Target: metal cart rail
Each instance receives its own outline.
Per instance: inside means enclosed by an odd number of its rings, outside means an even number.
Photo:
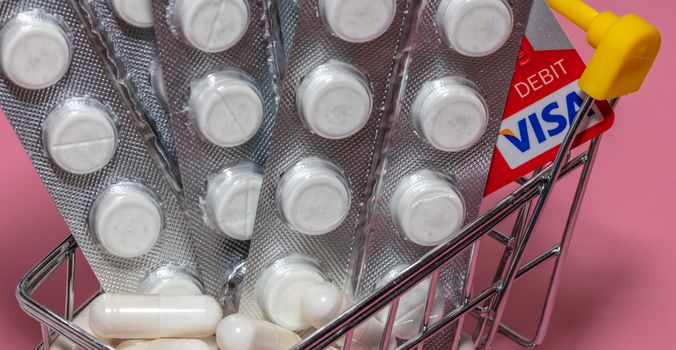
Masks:
[[[659,31],[637,16],[618,17],[610,13],[599,13],[579,0],[548,0],[550,5],[584,29],[590,31],[590,43],[598,48],[580,82],[587,95],[553,162],[535,172],[532,177],[517,180],[519,187],[475,220],[464,227],[454,239],[435,248],[401,273],[394,279],[351,307],[329,324],[313,333],[295,346],[293,350],[322,349],[331,347],[343,338],[343,350],[349,350],[354,329],[383,309],[390,308],[380,349],[388,349],[400,296],[426,279],[431,279],[423,321],[418,335],[398,345],[397,349],[423,349],[426,341],[451,326],[456,325],[452,342],[443,346],[457,350],[462,328],[463,316],[467,315],[478,319],[472,338],[476,349],[490,349],[498,332],[526,348],[534,348],[541,344],[547,331],[560,281],[562,269],[602,136],[595,138],[585,144],[586,149],[576,156],[572,156],[571,147],[584,118],[588,113],[596,98],[609,99],[635,91],[639,88],[659,50]],[[75,271],[77,243],[69,236],[32,269],[19,283],[16,293],[21,307],[41,324],[43,342],[37,348],[49,350],[50,345],[57,336],[64,336],[82,348],[88,350],[115,350],[110,346],[83,331],[71,322],[74,315]],[[489,237],[503,245],[504,249],[491,285],[466,297],[463,303],[432,324],[429,319],[440,273],[454,258],[483,237]],[[506,305],[514,283],[544,263],[551,260],[555,263],[534,337],[530,338],[518,333],[502,322]],[[524,261],[524,253],[538,224],[552,192],[561,179],[577,169],[581,169],[574,194],[559,243],[529,261]],[[42,282],[64,263],[66,264],[66,298],[63,316],[49,309],[32,297]],[[496,226],[514,215],[516,219],[508,234],[498,231]],[[617,98],[611,101],[614,108]]]

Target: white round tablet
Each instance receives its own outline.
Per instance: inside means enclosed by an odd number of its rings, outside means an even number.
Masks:
[[[320,9],[325,21],[333,33],[341,39],[349,42],[360,43],[368,42],[374,40],[384,34],[391,25],[395,17],[396,9],[396,4],[395,0],[320,0]]]
[[[310,259],[303,256],[294,255],[279,260],[265,270],[258,279],[255,289],[258,305],[272,322],[291,331],[300,331],[311,327],[310,323],[304,318],[301,305],[303,296],[310,286],[325,282],[325,278],[317,264]]]
[[[198,278],[196,272],[185,267],[171,264],[164,266],[152,271],[139,285],[138,292],[142,294],[180,295],[199,295],[204,294],[204,287]]]
[[[249,22],[249,9],[246,0],[177,0],[174,9],[175,19],[182,35],[189,44],[198,49],[205,52],[221,52],[227,50],[239,42],[246,32]]]
[[[91,98],[74,98],[61,103],[48,115],[43,124],[43,144],[51,160],[62,169],[74,174],[87,174],[95,172],[106,166],[114,156],[118,142],[116,127],[107,110],[101,103]]]
[[[0,63],[5,74],[14,84],[26,89],[41,89],[49,87],[61,80],[68,70],[71,60],[71,48],[68,37],[64,29],[53,17],[39,12],[28,12],[20,14],[5,25],[0,32]]]
[[[225,170],[208,181],[205,203],[207,214],[212,224],[221,232],[232,238],[239,240],[250,240],[253,234],[253,229],[260,192],[262,187],[263,177],[262,171],[251,164],[243,164]]]
[[[320,235],[328,233],[337,228],[346,218],[350,208],[351,193],[347,181],[343,176],[331,163],[315,158],[306,158],[284,174],[278,186],[276,200],[283,216],[291,227],[304,234],[311,235]]]
[[[367,80],[354,67],[341,63],[328,63],[316,68],[307,75],[299,87],[297,94],[299,111],[305,125],[313,132],[327,139],[342,139],[352,136],[361,130],[368,121],[370,116],[373,103]]]
[[[513,20],[511,8],[502,0],[443,0],[438,9],[437,20],[442,35],[448,44],[458,52],[466,56],[477,57],[490,55],[500,49],[508,40],[512,32]]]
[[[90,217],[90,225],[97,242],[107,251],[114,256],[126,258],[138,257],[150,251],[156,244],[163,229],[164,219],[159,203],[150,190],[143,185],[136,183],[122,183],[110,187],[99,195],[91,208]]]
[[[151,28],[154,24],[154,18],[151,0],[109,0],[109,4],[116,16],[128,24],[140,28]]]
[[[250,140],[258,131],[262,124],[264,115],[264,107],[260,93],[247,77],[235,72],[227,71],[212,74],[193,84],[189,103],[196,129],[205,140],[220,147],[233,147],[241,145]]]
[[[417,130],[429,144],[442,151],[449,152],[456,152],[470,148],[478,142],[485,132],[488,124],[489,112],[484,100],[477,90],[463,80],[454,78],[444,78],[424,85],[416,97],[412,107],[412,116]]]
[[[419,333],[425,313],[425,308],[430,287],[431,286],[430,279],[426,279],[403,295],[400,299],[392,330],[393,334],[396,338],[407,340],[412,338]],[[442,286],[438,284],[434,295],[430,319],[430,324],[436,323],[444,314],[444,299]],[[376,286],[381,287],[390,281],[402,272],[408,265],[403,264],[396,266],[390,270],[377,282]],[[376,315],[376,319],[384,323],[387,323],[389,308],[387,308]]]
[[[324,282],[311,285],[303,292],[301,299],[301,310],[302,318],[310,324],[314,328],[318,329],[326,325],[339,315],[341,311],[348,306],[346,296],[339,290],[337,286],[329,282]]]
[[[443,175],[427,170],[422,170],[406,178],[397,185],[393,194],[390,204],[390,208],[394,221],[407,238],[417,244],[425,246],[435,246],[451,238],[463,224],[465,216],[465,206],[462,197]]]

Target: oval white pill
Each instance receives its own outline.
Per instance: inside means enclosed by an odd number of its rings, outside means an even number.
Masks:
[[[289,225],[299,232],[309,235],[320,235],[328,233],[340,226],[347,216],[350,208],[351,193],[345,178],[331,163],[315,158],[306,158],[284,174],[278,186],[276,199],[281,212]]]
[[[115,347],[118,350],[210,350],[209,346],[204,341],[197,339],[158,339],[154,340],[144,341],[132,340],[123,342]]]
[[[441,175],[428,170],[422,170],[403,180],[396,188],[391,199],[390,208],[394,221],[408,239],[420,245],[427,246],[434,246],[451,238],[463,224],[465,215],[465,208],[463,199],[454,187],[445,179]]]
[[[360,43],[371,41],[381,36],[391,25],[394,19],[396,10],[396,4],[395,0],[321,0],[320,4],[324,18],[329,27],[335,35],[344,40],[349,42]]]
[[[51,160],[62,169],[74,174],[87,174],[95,172],[106,166],[114,156],[118,143],[116,126],[105,107],[99,102],[90,98],[74,98],[66,101],[58,106],[48,115],[43,124],[43,144]]]
[[[412,107],[412,116],[417,130],[429,144],[442,151],[451,152],[461,151],[471,147],[477,143],[486,131],[489,115],[488,109],[481,95],[473,88],[454,78],[444,78],[424,85],[416,97]]]
[[[198,49],[205,52],[221,52],[227,50],[239,42],[246,32],[249,22],[249,8],[245,0],[177,0],[174,9],[174,13],[182,34],[189,44]]]
[[[175,295],[146,295],[116,294],[106,293],[98,297],[92,302],[90,310],[90,325],[95,333],[106,338],[129,339],[184,338],[198,338],[207,337],[215,334],[217,325],[224,316],[221,307],[213,297],[202,295],[179,296]]]
[[[68,70],[71,60],[71,48],[67,34],[54,18],[43,13],[35,12],[21,13],[5,25],[0,32],[0,63],[5,74],[14,84],[26,89],[40,89],[49,87],[61,80]]]
[[[308,287],[325,282],[325,278],[318,266],[310,259],[303,256],[293,255],[279,260],[262,272],[256,284],[255,291],[258,305],[265,313],[270,321],[284,328],[294,331],[304,330],[312,326],[309,321],[303,318],[302,305],[303,295]]]
[[[395,337],[406,340],[410,339],[419,334],[425,313],[425,308],[430,287],[431,286],[430,279],[426,279],[410,290],[401,297],[397,310],[392,332]],[[442,286],[438,284],[434,295],[432,308],[430,316],[430,324],[436,323],[444,314],[444,302]],[[377,287],[380,287],[393,279],[402,271],[408,267],[408,265],[403,264],[396,266],[387,272],[377,283]],[[376,315],[377,319],[385,324],[388,320],[388,307]]]
[[[264,108],[260,93],[247,78],[236,72],[225,71],[210,75],[194,84],[191,90],[190,107],[196,128],[202,137],[212,144],[222,147],[233,147],[241,145],[250,140],[258,131],[263,121]]]
[[[115,185],[99,194],[90,211],[90,226],[97,241],[102,247],[111,254],[119,257],[128,258],[138,257],[150,251],[156,244],[163,229],[164,219],[159,203],[150,190],[141,184],[133,183],[125,183]]]
[[[196,272],[186,267],[170,264],[152,271],[139,285],[138,292],[144,294],[180,295],[199,295],[204,294],[204,287],[198,278]]]
[[[259,196],[262,187],[263,175],[261,170],[250,164],[243,164],[226,170],[209,180],[207,187],[207,194],[205,198],[205,204],[208,216],[216,228],[221,232],[232,238],[239,240],[248,240],[252,237]]]
[[[141,28],[149,28],[153,27],[154,23],[152,4],[151,0],[109,0],[110,6],[115,14],[123,21],[130,25]]]
[[[299,109],[304,122],[311,131],[325,138],[332,139],[342,139],[352,136],[362,129],[370,117],[372,106],[372,96],[365,78],[353,67],[340,63],[329,63],[316,68],[306,76],[299,88],[297,94]]]
[[[511,9],[503,0],[443,0],[439,7],[437,19],[443,37],[452,48],[464,55],[474,57],[485,56],[493,53],[500,49],[508,40],[512,32],[513,20]]]
[[[296,334],[288,330],[266,321],[256,320],[244,314],[231,314],[222,320],[219,324],[217,330],[217,341],[221,350],[257,350],[261,349],[270,350],[286,350],[291,348],[300,341],[300,337]]]

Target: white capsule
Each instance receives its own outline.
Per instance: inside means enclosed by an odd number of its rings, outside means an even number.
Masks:
[[[255,290],[256,299],[259,306],[264,312],[269,320],[282,327],[294,331],[304,330],[312,326],[304,317],[302,306],[304,292],[311,286],[324,283],[326,280],[316,261],[301,255],[291,255],[277,261],[263,271],[256,283]]]
[[[443,0],[439,6],[437,17],[437,21],[444,39],[455,50],[464,55],[474,57],[490,55],[500,49],[508,40],[512,32],[513,20],[511,8],[502,0]]]
[[[116,350],[210,350],[209,346],[204,341],[196,339],[158,339],[154,340],[146,341],[132,340],[123,342],[116,346]]]
[[[344,63],[334,62],[319,66],[305,76],[297,92],[298,106],[302,120],[309,130],[327,139],[344,139],[357,133],[365,126],[369,119],[372,108],[372,96],[366,79],[353,67]]]
[[[103,294],[92,302],[90,313],[90,325],[95,333],[107,338],[132,339],[181,338],[194,338],[207,337],[215,334],[218,323],[223,317],[223,312],[221,307],[213,297],[202,295],[179,296],[175,295],[137,295],[115,294]]]
[[[231,314],[221,321],[218,326],[217,333],[217,341],[221,350],[288,350],[300,341],[299,336],[291,331],[283,328],[267,321],[255,320],[244,314]]]
[[[150,190],[142,184],[126,182],[112,186],[100,193],[90,209],[89,224],[96,240],[106,251],[115,256],[126,258],[138,257],[150,251],[158,241],[164,226],[164,217],[159,202]]]
[[[396,9],[396,4],[395,0],[372,0],[368,1],[360,0],[320,0],[320,8],[324,19],[333,33],[340,38],[348,42],[361,43],[372,41],[384,34],[391,25],[394,20]]]
[[[184,295],[199,295],[204,294],[204,287],[197,276],[197,273],[186,267],[175,265],[166,265],[152,271],[140,284],[138,290],[140,294]]]
[[[140,28],[149,28],[153,27],[154,23],[152,4],[151,0],[109,0],[109,4],[116,16],[128,24]]]
[[[92,330],[89,323],[89,313],[90,307],[89,305],[84,308],[81,311],[73,320],[74,324],[89,334],[97,337]],[[62,336],[59,336],[50,347],[50,350],[76,350],[80,348],[76,344],[66,337]],[[111,339],[98,338],[102,341],[106,343],[111,344]]]
[[[227,169],[213,177],[208,182],[205,203],[206,211],[210,221],[221,233],[238,240],[250,240],[253,234],[253,229],[263,178],[262,170],[249,163],[238,165]]]
[[[174,15],[183,37],[194,47],[205,52],[221,52],[227,50],[239,42],[246,32],[249,22],[249,9],[246,0],[177,0],[174,6]]]
[[[106,166],[113,158],[116,150],[118,141],[116,127],[106,108],[99,102],[91,98],[74,98],[65,101],[52,110],[46,118],[42,126],[43,144],[51,160],[62,169],[73,174],[87,174],[95,172]]]
[[[489,111],[483,98],[470,83],[458,78],[444,78],[425,84],[417,95],[412,106],[412,116],[417,130],[429,144],[439,150],[447,152],[458,152],[474,146],[481,138],[485,132],[488,123]]]
[[[317,158],[305,158],[290,169],[284,174],[278,185],[276,196],[277,206],[290,226],[301,233],[309,235],[320,235],[328,233],[340,226],[347,217],[350,207],[351,195],[347,180],[333,164]]]
[[[6,23],[0,32],[0,65],[7,78],[20,87],[27,89],[41,89],[49,87],[61,80],[68,70],[72,54],[69,39],[65,31],[55,18],[41,12],[23,12]]]
[[[412,338],[420,332],[424,316],[425,307],[430,286],[430,279],[426,279],[405,294],[400,298],[392,332],[397,338],[407,340]],[[438,285],[435,293],[430,316],[430,324],[436,323],[444,314],[444,300],[442,287]],[[409,266],[406,265],[398,265],[389,271],[377,284],[378,287],[382,286],[393,279],[402,271]],[[376,315],[377,319],[383,323],[387,323],[389,307]]]
[[[428,246],[435,246],[452,238],[463,224],[465,217],[465,208],[464,201],[458,191],[451,185],[450,180],[439,173],[428,170],[421,170],[407,177],[398,184],[393,193],[390,205],[390,210],[395,223],[408,239],[419,245]]]
[[[250,78],[239,73],[231,71],[224,71],[211,74],[192,85],[189,105],[195,126],[200,135],[209,142],[220,147],[233,147],[241,145],[250,140],[258,131],[262,124],[264,111],[262,98],[259,91],[253,84]]]

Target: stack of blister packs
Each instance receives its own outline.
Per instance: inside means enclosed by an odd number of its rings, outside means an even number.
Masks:
[[[8,0],[0,2],[0,104],[105,291],[74,320],[82,329],[121,349],[165,349],[286,350],[388,281],[433,248],[454,238],[461,227],[478,216],[500,130],[533,1],[479,0]],[[420,333],[431,280],[426,280],[401,297],[391,332],[384,332],[388,308],[356,328],[349,344],[340,340],[334,348],[391,349]],[[437,283],[430,322],[452,311],[465,299],[473,250],[467,250],[443,271]],[[566,44],[566,39],[542,1],[536,1],[534,35]],[[425,344],[432,350],[454,342],[455,324]],[[75,344],[61,336],[51,349],[76,349]]]

